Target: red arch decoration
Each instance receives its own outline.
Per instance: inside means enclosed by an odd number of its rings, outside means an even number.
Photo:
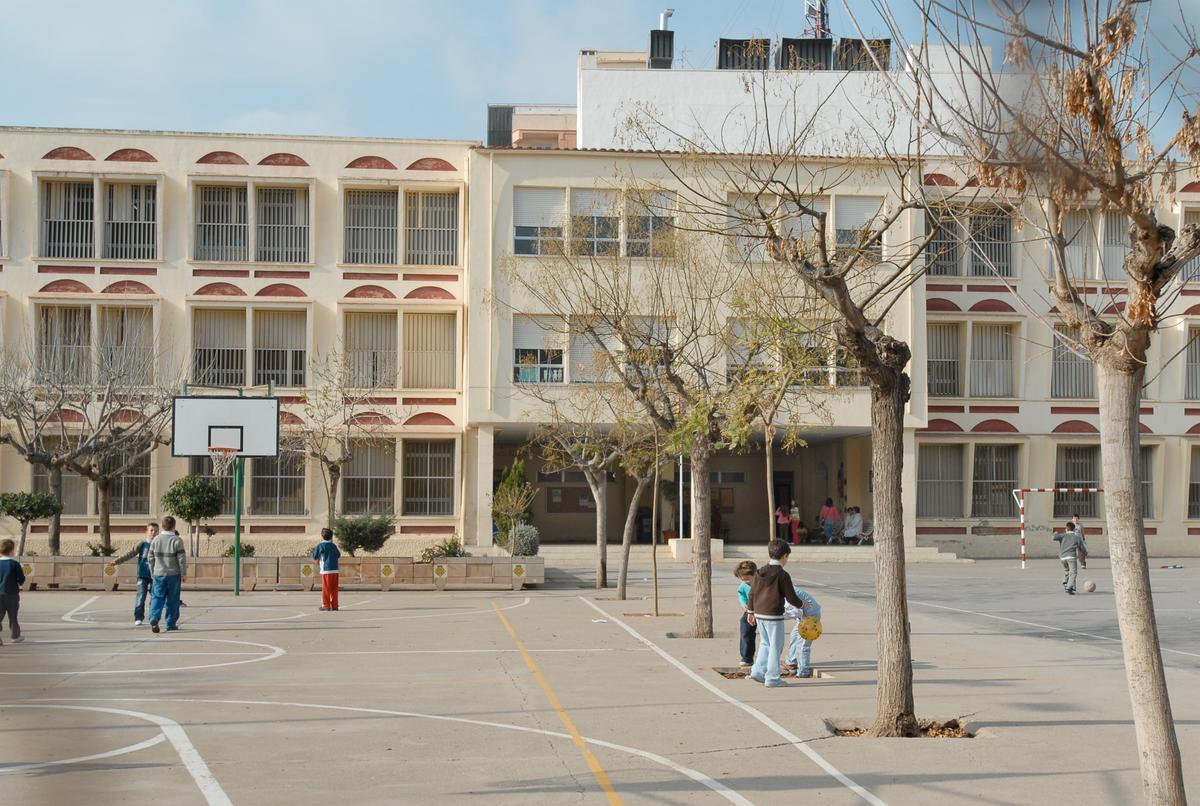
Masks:
[[[395,299],[395,295],[387,289],[378,285],[362,285],[353,289],[347,294],[347,298],[393,299]]]
[[[290,412],[280,412],[280,424],[286,426],[298,426],[303,425],[303,420],[298,416]]]
[[[1153,434],[1153,432],[1147,425],[1143,423],[1139,423],[1139,432],[1142,434]]]
[[[234,152],[226,151],[212,151],[197,160],[197,164],[248,165],[247,161],[242,157]]]
[[[303,159],[297,155],[285,152],[278,152],[268,155],[259,161],[258,165],[277,166],[305,167],[309,164]]]
[[[963,429],[957,424],[949,420],[939,418],[935,418],[930,420],[926,428],[920,430],[928,432],[951,433],[962,433]]]
[[[1200,193],[1200,181],[1194,181],[1190,182],[1181,188],[1179,192],[1185,192],[1189,193],[1194,192]]]
[[[1190,306],[1184,313],[1186,315],[1194,315],[1192,316],[1200,315],[1200,304]]]
[[[255,296],[262,297],[272,296],[275,297],[305,297],[306,295],[304,291],[294,285],[285,283],[275,283],[267,286],[257,292]]]
[[[138,422],[144,418],[145,414],[131,409],[123,408],[113,412],[113,418],[116,422],[127,425]]]
[[[53,149],[45,154],[41,159],[68,160],[94,160],[94,157],[89,153],[81,148],[70,146],[64,146]]]
[[[84,415],[77,410],[67,407],[62,407],[52,414],[49,418],[51,422],[62,422],[79,423],[84,421]]]
[[[371,155],[365,155],[355,159],[346,165],[347,169],[397,170],[396,166],[390,161],[382,157]]]
[[[1200,434],[1200,423],[1196,423],[1198,424],[1192,426],[1187,432],[1187,434]]]
[[[442,288],[431,286],[422,286],[406,294],[405,299],[424,299],[451,300],[455,299],[454,295],[450,292]]]
[[[950,187],[954,187],[958,184],[952,178],[944,174],[931,172],[927,174],[923,177],[923,184],[927,186]]]
[[[127,148],[114,151],[107,157],[105,161],[125,162],[135,162],[152,163],[157,162],[156,158],[144,150],[136,148]]]
[[[454,426],[453,421],[441,414],[433,412],[421,412],[410,417],[405,421],[404,425],[409,426],[416,426],[420,425],[429,426]]]
[[[237,286],[229,283],[221,282],[214,282],[203,286],[195,292],[196,295],[203,296],[212,296],[243,297],[247,296],[245,292]]]
[[[354,424],[371,425],[384,425],[388,426],[395,425],[393,420],[387,416],[378,412],[370,411],[358,414],[353,417]]]
[[[1108,306],[1104,311],[1104,315],[1116,315],[1124,312],[1126,305],[1126,301],[1121,301]]]
[[[1001,300],[995,299],[986,299],[978,302],[969,309],[972,312],[1016,313],[1015,309],[1007,303]]]
[[[998,419],[988,419],[979,423],[971,429],[972,433],[1018,433],[1018,429],[1010,423],[1004,420]]]
[[[1081,433],[1092,434],[1099,433],[1097,428],[1089,423],[1079,420],[1069,420],[1062,423],[1053,429],[1052,433],[1059,433],[1063,434],[1074,433]]]
[[[926,303],[926,307],[927,311],[951,312],[961,312],[961,308],[955,303],[949,300],[942,298],[927,298]]]
[[[419,159],[408,165],[406,170],[448,171],[455,171],[456,169],[451,163],[439,158],[428,157]]]
[[[51,282],[40,289],[40,292],[47,293],[81,293],[88,294],[93,292],[87,285],[77,280],[71,279],[59,279]]]
[[[103,289],[101,293],[108,294],[155,294],[151,288],[140,282],[131,280],[121,280],[113,283]]]

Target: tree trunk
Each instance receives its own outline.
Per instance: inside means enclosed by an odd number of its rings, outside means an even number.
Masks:
[[[906,589],[902,493],[903,431],[904,394],[902,380],[898,380],[881,389],[878,383],[872,383],[872,469],[874,481],[873,504],[875,523],[876,630],[878,666],[875,721],[868,732],[874,736],[914,736],[917,730],[914,701],[909,622]]]
[[[607,476],[604,470],[585,469],[584,473],[596,505],[595,522],[597,551],[596,570],[596,589],[607,588]]]
[[[327,524],[328,528],[333,529],[336,518],[336,508],[341,476],[341,470],[333,466],[328,466],[327,507]]]
[[[111,479],[96,483],[98,495],[98,513],[101,545],[107,548],[111,548]]]
[[[51,516],[48,527],[48,550],[52,556],[58,556],[61,551],[61,543],[60,539],[61,529],[61,513],[57,513]],[[51,465],[48,469],[48,485],[49,491],[58,501],[62,502],[63,481],[61,467],[57,465]]]
[[[627,511],[622,538],[622,551],[617,586],[616,599],[621,600],[626,600],[627,575],[632,541],[636,524],[636,517],[641,496],[649,483],[649,478],[638,478],[635,493]]]
[[[773,424],[768,424],[765,429],[765,450],[766,480],[768,523],[767,541],[768,543],[774,538],[776,529],[776,518],[775,514],[776,504],[774,496],[773,475],[773,442],[775,431]]]
[[[707,436],[696,436],[690,453],[692,505],[691,519],[693,576],[694,580],[694,605],[692,638],[713,638],[712,591],[711,578],[712,566],[711,543],[711,498],[708,468],[713,448]]]
[[[1164,672],[1153,604],[1141,508],[1139,408],[1145,365],[1138,363],[1132,373],[1098,364],[1101,445],[1106,522],[1118,622],[1123,646],[1125,668],[1139,752],[1145,800],[1149,804],[1186,804],[1182,767]]]
[[[29,523],[26,521],[21,521],[20,524],[19,543],[16,556],[19,558],[24,557],[25,553],[26,542]]]

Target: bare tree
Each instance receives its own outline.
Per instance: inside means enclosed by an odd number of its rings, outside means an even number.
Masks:
[[[634,481],[635,489],[628,503],[623,530],[616,596],[617,600],[625,600],[627,596],[628,571],[631,550],[636,528],[637,517],[644,494],[656,477],[665,457],[662,453],[654,429],[643,424],[637,425],[626,423],[620,427],[620,450],[618,463],[628,479]],[[651,539],[655,541],[654,526],[652,522],[651,527]],[[658,495],[656,488],[652,495]]]

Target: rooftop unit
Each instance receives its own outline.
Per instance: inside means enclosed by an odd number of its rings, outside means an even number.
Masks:
[[[732,70],[769,70],[771,45],[770,40],[762,38],[742,39],[723,39],[718,39],[716,65],[717,69]]]
[[[886,70],[890,69],[890,53],[891,43],[890,39],[862,39],[842,38],[837,41],[835,52],[835,69],[850,71],[874,71],[878,69]]]
[[[834,40],[830,38],[781,38],[775,52],[775,69],[780,70],[828,70],[833,68],[834,56]]]

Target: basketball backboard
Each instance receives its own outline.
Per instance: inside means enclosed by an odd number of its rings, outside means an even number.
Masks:
[[[176,396],[174,400],[173,414],[172,455],[178,457],[209,456],[211,448],[226,448],[236,450],[239,457],[276,457],[279,451],[280,407],[278,398],[223,396]]]

